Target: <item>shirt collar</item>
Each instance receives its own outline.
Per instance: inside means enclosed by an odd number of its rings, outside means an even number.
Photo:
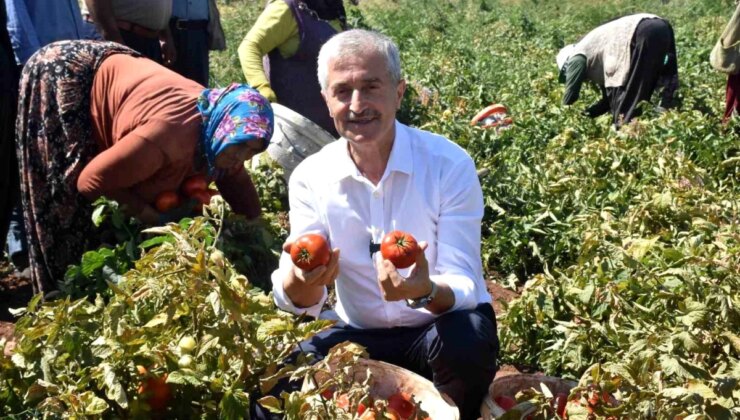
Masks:
[[[411,174],[413,169],[413,159],[410,140],[408,132],[405,126],[397,121],[395,123],[395,137],[393,145],[384,177],[394,171]],[[336,165],[334,165],[330,175],[332,180],[339,181],[347,177],[362,177],[361,173],[350,156],[348,148],[348,141],[344,138],[340,138],[337,142],[335,153]]]

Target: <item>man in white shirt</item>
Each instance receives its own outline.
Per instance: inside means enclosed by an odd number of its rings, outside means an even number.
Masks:
[[[483,279],[480,252],[480,234],[483,211],[482,193],[473,161],[463,149],[443,137],[405,126],[394,120],[405,90],[397,48],[389,38],[369,31],[353,30],[338,34],[323,46],[319,55],[318,75],[323,95],[341,138],[304,160],[292,174],[289,185],[291,234],[283,249],[288,251],[292,240],[307,232],[318,232],[327,237],[333,249],[330,262],[308,273],[294,266],[286,251],[272,277],[276,304],[287,311],[318,316],[327,295],[326,285],[336,285],[338,324],[301,345],[303,350],[322,356],[334,345],[348,339],[366,347],[371,357],[408,368],[433,380],[438,389],[448,394],[461,410],[461,419],[478,418],[480,403],[495,375],[498,346],[495,318]],[[421,249],[412,268],[397,270],[375,250],[384,234],[396,229],[409,232],[420,241]]]

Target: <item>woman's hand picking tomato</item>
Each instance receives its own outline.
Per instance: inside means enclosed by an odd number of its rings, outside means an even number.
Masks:
[[[181,187],[184,194],[188,197],[192,197],[198,191],[206,191],[208,188],[208,183],[205,177],[200,174],[196,174],[186,179],[183,183]]]
[[[399,230],[395,230],[385,235],[381,242],[381,253],[384,259],[391,261],[395,267],[401,269],[409,267],[415,262],[419,247],[415,238],[410,234]]]
[[[326,239],[322,235],[309,233],[301,236],[292,244],[290,251],[291,258],[294,264],[303,270],[310,271],[319,266],[328,265],[331,255],[331,250]]]

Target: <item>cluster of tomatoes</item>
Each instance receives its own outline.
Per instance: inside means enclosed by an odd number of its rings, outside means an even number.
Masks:
[[[375,404],[370,398],[367,405],[361,401],[357,405],[354,411],[358,416],[359,420],[375,420],[379,419],[388,420],[412,420],[417,419],[430,420],[429,416],[419,417],[426,414],[417,409],[417,404],[412,395],[405,392],[399,392],[390,396],[387,400],[387,404]],[[337,407],[347,412],[352,412],[350,397],[345,393],[338,394],[331,390],[325,390],[320,394],[324,399],[329,400],[333,399]]]
[[[613,408],[620,404],[610,392],[602,391],[591,385],[585,392],[585,399],[584,394],[577,392],[574,397],[569,399],[569,394],[565,393],[559,393],[552,397],[550,401],[549,415],[556,414],[558,419],[568,419],[568,413],[567,406],[585,406],[588,419],[597,419],[596,410],[601,407]],[[513,409],[519,404],[515,398],[505,395],[494,397],[494,401],[500,408],[507,412]],[[533,418],[532,414],[521,417],[526,420]],[[606,420],[614,420],[615,417],[606,416]]]
[[[209,189],[207,180],[202,174],[196,174],[186,179],[180,187],[180,192],[174,191],[165,191],[159,194],[155,200],[155,207],[161,214],[183,205],[183,197],[195,200],[197,204],[194,210],[199,213],[202,211],[202,206],[210,204],[211,197],[219,194],[217,190]]]
[[[295,240],[291,246],[290,252],[293,263],[303,270],[310,271],[319,266],[328,264],[331,256],[331,250],[327,240],[322,234],[310,233],[301,236]],[[392,262],[397,269],[409,268],[416,260],[419,249],[416,239],[410,234],[406,232],[396,230],[388,233],[382,238],[380,249],[383,258]]]

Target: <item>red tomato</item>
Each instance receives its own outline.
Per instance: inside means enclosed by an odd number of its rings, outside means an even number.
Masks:
[[[161,213],[166,212],[180,206],[181,202],[179,195],[175,192],[171,191],[166,191],[161,193],[156,197],[155,204],[155,208]]]
[[[203,191],[208,189],[208,183],[205,177],[200,174],[196,174],[186,179],[183,183],[181,188],[184,194],[189,197],[193,197],[194,193],[197,191]]]
[[[150,406],[152,410],[159,411],[164,410],[167,406],[172,396],[170,386],[166,383],[167,373],[161,377],[155,376],[148,376],[149,374],[146,368],[142,366],[137,366],[137,369],[140,375],[145,376],[138,388],[137,392],[146,402]]]
[[[211,194],[206,190],[197,190],[189,197],[197,201],[195,210],[201,214],[203,205],[210,205]]]
[[[345,394],[340,394],[335,399],[337,407],[338,407],[348,412],[350,405],[349,397]]]
[[[565,418],[565,411],[568,400],[568,394],[564,393],[558,393],[554,398],[552,402],[555,409],[555,413],[561,418]]]
[[[411,418],[414,414],[416,409],[415,405],[411,402],[412,398],[408,393],[403,392],[399,392],[390,396],[388,399],[388,405],[389,411],[394,411],[403,420]]]
[[[356,409],[357,414],[361,415],[365,412],[367,408],[364,403],[360,402],[358,405],[357,410]]]
[[[304,270],[309,271],[319,266],[328,264],[331,256],[331,250],[325,238],[319,234],[305,234],[298,238],[291,246],[290,252],[293,263],[300,268]]]
[[[208,189],[207,191],[211,197],[215,196],[219,196],[220,194],[220,192],[218,190],[214,189]]]
[[[326,389],[320,393],[321,397],[327,400],[328,400],[332,399],[334,395],[334,391],[331,389]]]
[[[507,411],[517,405],[517,401],[513,398],[509,396],[498,396],[494,398],[495,403],[501,407],[504,411]]]
[[[411,234],[401,231],[396,230],[385,235],[381,242],[381,253],[384,259],[391,261],[396,268],[406,268],[412,265],[415,261],[419,248],[415,238]]]

